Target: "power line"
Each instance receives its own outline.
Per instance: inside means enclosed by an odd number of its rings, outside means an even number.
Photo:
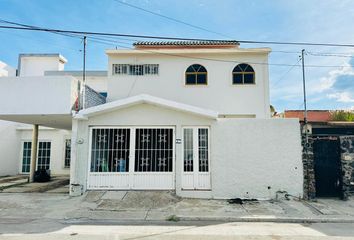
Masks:
[[[197,29],[207,32],[215,34],[221,36],[226,37],[231,39],[231,37],[224,34],[207,29],[206,28],[191,24],[187,22],[171,17],[155,12],[129,3],[118,0],[113,0],[116,2],[133,8],[149,13],[153,15],[161,17],[169,20],[175,22],[191,27]]]
[[[301,66],[297,64],[301,61],[301,58],[299,58],[295,64],[293,65],[295,66],[290,67],[287,72],[286,72],[279,78],[280,79],[276,81],[273,85],[273,87],[276,87],[281,81],[285,79],[285,77],[297,66]]]
[[[137,51],[162,55],[177,57],[182,58],[201,60],[218,62],[235,63],[239,64],[244,62],[238,61],[221,59],[209,58],[198,57],[183,55],[176,54],[163,52],[153,51],[154,50],[141,49],[133,48],[121,45],[122,44],[116,44],[118,41],[102,39],[103,38],[98,38],[94,37],[92,41],[98,43],[107,45],[112,46],[116,46],[120,47],[124,49]],[[253,62],[247,62],[249,64],[260,65],[277,66],[292,67],[301,66],[298,64],[291,64],[275,63]],[[307,65],[304,67],[309,68],[324,68],[328,67],[329,68],[350,67],[354,67],[353,65]],[[118,42],[123,44],[127,44],[128,43]]]
[[[114,33],[100,32],[84,31],[66,30],[58,29],[40,28],[36,27],[32,28],[28,27],[22,27],[10,26],[0,25],[0,28],[11,29],[31,31],[41,31],[45,32],[64,33],[69,33],[76,34],[84,36],[85,35],[96,35],[107,36],[136,38],[154,39],[172,40],[199,41],[211,41],[209,42],[218,41],[224,41],[226,40],[214,39],[191,38],[159,36],[145,35],[128,34]],[[301,46],[305,45],[310,46],[315,46],[338,47],[353,47],[354,49],[354,44],[348,44],[328,43],[324,43],[302,42],[291,42],[269,41],[262,41],[240,40],[234,40],[240,43],[253,44],[258,44],[281,45],[297,45]]]

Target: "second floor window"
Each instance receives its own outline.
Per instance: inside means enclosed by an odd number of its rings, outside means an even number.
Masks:
[[[233,84],[254,84],[255,82],[255,74],[254,70],[250,65],[244,63],[237,65],[233,70]]]
[[[207,85],[207,72],[206,68],[201,65],[197,64],[196,64],[189,66],[186,71],[185,82],[186,85]]]
[[[131,64],[113,64],[112,73],[114,75],[135,75],[139,76],[144,75],[157,75],[159,72],[159,64],[135,64],[137,65]]]

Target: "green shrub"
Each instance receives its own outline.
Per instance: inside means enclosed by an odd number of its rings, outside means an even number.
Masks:
[[[354,120],[354,113],[353,111],[337,110],[332,112],[331,113],[331,121],[338,121],[353,122]]]

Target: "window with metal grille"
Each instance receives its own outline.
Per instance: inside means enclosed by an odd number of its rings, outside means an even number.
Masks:
[[[184,171],[187,172],[193,172],[193,129],[187,128],[188,129],[184,129],[183,143],[184,145]]]
[[[128,74],[128,69],[129,65],[127,64],[113,64],[113,70],[112,68],[113,75],[122,74]]]
[[[185,84],[188,85],[207,85],[207,71],[205,67],[201,65],[197,64],[195,64],[188,67],[185,74]]]
[[[71,139],[66,139],[65,142],[65,154],[64,167],[66,168],[70,168],[71,156],[70,157],[71,151]]]
[[[112,70],[113,75],[134,75],[138,76],[145,75],[158,75],[159,73],[159,64],[139,64],[135,65],[127,64],[113,64],[113,72]]]
[[[22,159],[22,173],[28,173],[30,172],[31,156],[31,149],[32,143],[29,141],[25,142],[23,142]]]
[[[209,129],[201,127],[188,127],[183,129],[183,152],[184,172],[208,172],[209,170]]]
[[[253,68],[248,64],[243,63],[238,65],[233,69],[233,84],[254,84],[255,82],[255,72]]]
[[[198,143],[199,161],[199,172],[208,172],[209,168],[208,153],[208,129],[206,128],[199,128],[198,131]]]
[[[41,141],[38,143],[37,162],[37,170],[42,169],[50,169],[50,164],[51,146],[51,142],[47,141]],[[25,173],[29,173],[30,171],[31,157],[31,152],[32,142],[30,141],[25,141],[27,142],[23,142],[22,163],[22,172]]]
[[[38,170],[43,169],[47,170],[50,169],[50,164],[51,146],[51,142],[39,142],[38,149],[38,153],[37,168]]]
[[[160,128],[158,129],[136,129],[135,152],[135,172],[173,172],[173,129]]]
[[[91,158],[91,172],[128,172],[129,170],[130,139],[130,129],[108,128],[96,128],[92,130],[92,135]]]

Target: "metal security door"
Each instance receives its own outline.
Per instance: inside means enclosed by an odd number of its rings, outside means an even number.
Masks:
[[[205,127],[184,127],[183,130],[183,161],[182,184],[182,189],[191,190],[206,190],[210,189],[210,156],[209,151],[210,147],[209,132],[209,128]]]
[[[127,190],[131,189],[142,190],[169,190],[174,189],[174,128],[165,126],[161,127],[147,127],[92,127],[91,130],[90,156],[89,160],[90,162],[88,176],[88,189],[114,189]]]
[[[341,189],[340,168],[340,159],[339,142],[337,138],[319,138],[314,141],[314,157],[315,171],[316,193],[316,197],[340,197]]]

